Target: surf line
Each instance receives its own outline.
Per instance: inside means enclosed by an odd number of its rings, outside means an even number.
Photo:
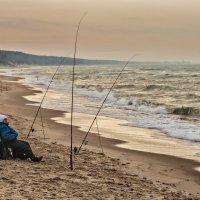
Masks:
[[[80,151],[84,143],[85,143],[89,133],[94,123],[97,119],[98,116],[109,95],[113,89],[121,74],[122,74],[126,67],[131,61],[135,55],[131,57],[126,63],[123,67],[121,71],[119,73],[112,85],[106,96],[104,100],[99,108],[99,109],[96,114],[88,130],[80,146],[78,149],[75,146],[74,151],[75,154],[79,154]]]

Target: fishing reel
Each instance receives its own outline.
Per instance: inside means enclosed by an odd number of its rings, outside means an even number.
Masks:
[[[74,150],[74,155],[78,154],[78,149],[79,151],[78,147],[75,146],[73,150]],[[88,143],[88,141],[84,141],[86,142],[83,144],[87,145]]]
[[[78,148],[76,147],[74,147],[74,155],[78,152]]]

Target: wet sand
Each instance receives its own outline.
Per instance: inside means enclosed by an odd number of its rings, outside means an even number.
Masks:
[[[0,166],[2,178],[0,180],[1,184],[0,195],[6,199],[70,199],[171,199],[200,199],[200,173],[195,170],[200,164],[196,161],[165,155],[132,150],[122,148],[115,146],[124,143],[120,140],[105,138],[101,139],[105,155],[102,155],[98,135],[91,133],[88,140],[88,145],[83,148],[80,155],[76,155],[73,173],[69,168],[69,148],[63,145],[69,145],[70,129],[68,125],[57,123],[50,118],[64,117],[64,112],[47,109],[42,109],[42,113],[45,133],[47,139],[43,140],[43,135],[41,127],[41,121],[39,117],[36,119],[35,131],[28,140],[36,153],[44,156],[44,162],[38,164],[34,164],[28,161],[2,161]],[[0,76],[0,112],[10,117],[10,124],[18,130],[21,134],[21,138],[25,139],[27,135],[38,107],[27,105],[28,101],[21,97],[33,94],[35,91],[28,87],[20,85],[11,81],[16,81],[16,78]],[[85,133],[74,126],[74,143],[77,147],[81,142]],[[25,182],[28,187],[23,187]]]
[[[120,140],[124,141],[124,143],[117,144],[116,146],[119,147],[132,150],[136,150],[146,152],[165,154],[174,156],[182,158],[192,159],[200,162],[200,155],[199,157],[200,149],[200,143],[193,143],[190,141],[182,140],[170,137],[160,131],[155,129],[151,129],[134,127],[127,126],[128,121],[101,116],[98,116],[97,120],[97,124],[94,122],[90,132],[95,133],[100,136],[108,138]],[[74,124],[80,128],[78,129],[84,132],[87,132],[93,121],[95,116],[93,115],[78,113],[73,113],[73,118]],[[70,125],[70,118],[71,114],[66,112],[64,117],[57,117],[52,119],[59,123]],[[89,136],[87,139],[89,140]],[[187,147],[191,147],[188,149]]]

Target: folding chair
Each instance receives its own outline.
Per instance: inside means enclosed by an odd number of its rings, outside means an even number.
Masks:
[[[0,158],[4,160],[9,160],[13,159],[13,153],[11,148],[8,148],[4,141],[2,136],[0,131]]]

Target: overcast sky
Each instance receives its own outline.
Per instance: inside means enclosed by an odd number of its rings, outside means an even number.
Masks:
[[[83,13],[87,11],[87,15],[81,24],[78,41],[77,57],[103,59],[116,59],[127,60],[133,55],[137,54],[137,60],[156,60],[200,61],[200,0],[0,0],[0,48],[7,50],[15,50],[29,53],[45,55],[73,56],[75,36],[78,22]]]

